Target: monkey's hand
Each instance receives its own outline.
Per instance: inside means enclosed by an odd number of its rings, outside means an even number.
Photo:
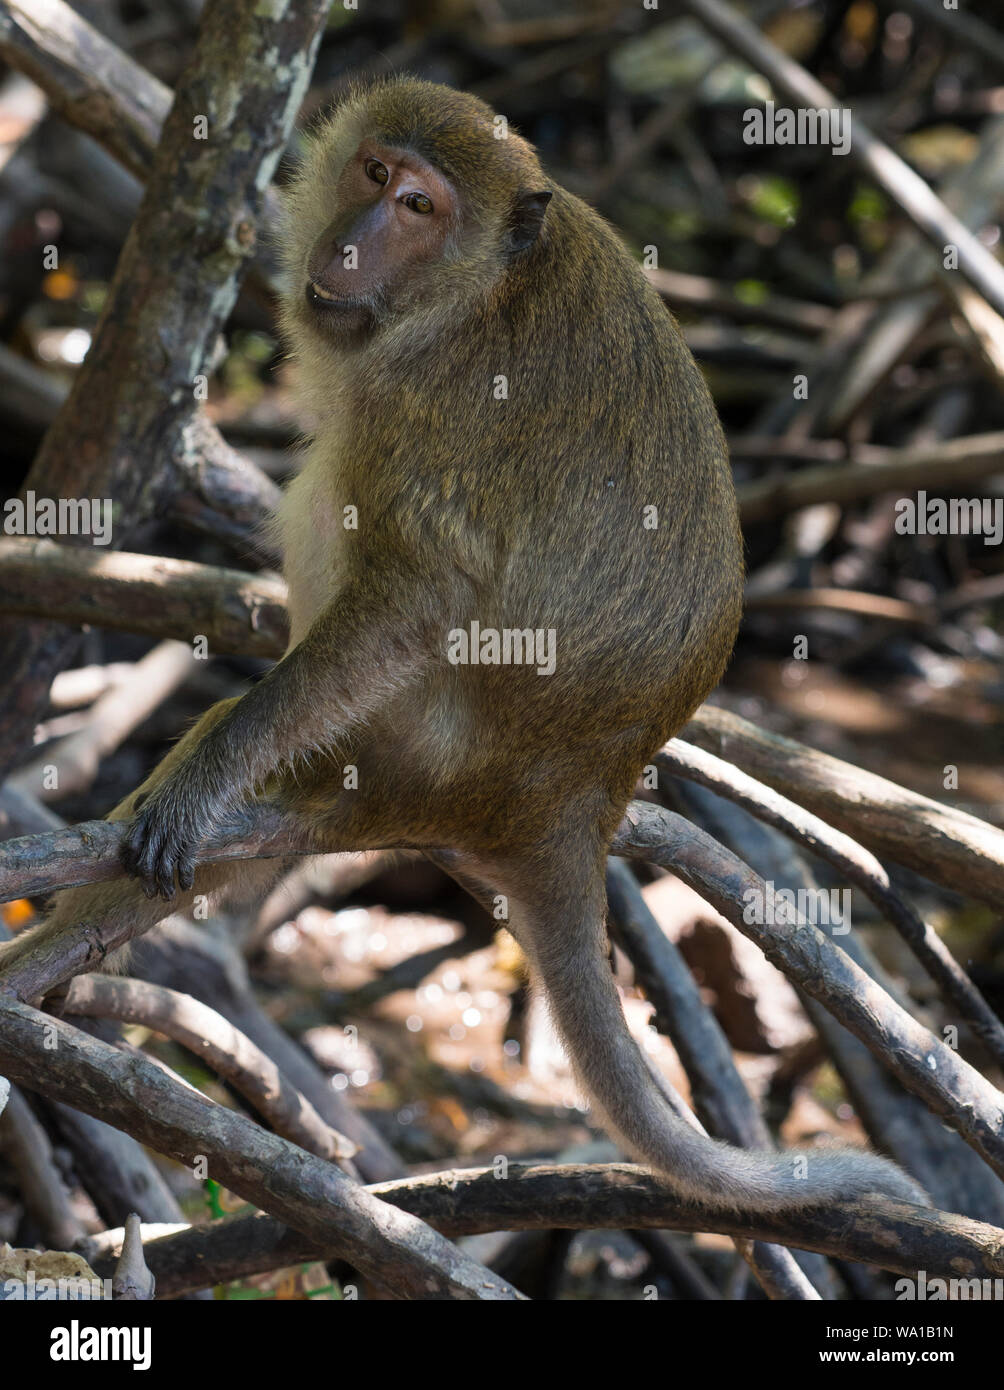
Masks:
[[[182,891],[193,887],[197,851],[201,843],[222,827],[229,811],[243,801],[247,788],[240,775],[246,761],[236,756],[233,744],[234,728],[243,700],[230,699],[216,704],[172,751],[141,790],[131,806],[135,816],[123,840],[120,855],[127,872],[140,879],[147,897],[161,896],[167,900],[175,896],[175,874]],[[245,717],[243,730],[251,733]]]
[[[389,572],[383,589],[373,581],[363,595],[349,585],[315,619],[305,638],[240,699],[219,702],[158,768],[145,801],[135,803],[136,817],[122,842],[121,857],[127,872],[140,879],[148,896],[175,897],[175,877],[182,891],[192,889],[199,845],[226,825],[227,819],[277,771],[303,752],[333,747],[360,718],[372,714],[378,703],[416,679],[428,657],[422,655],[420,628],[400,615],[430,608],[430,599],[418,600],[395,572]]]
[[[241,802],[246,788],[234,776],[241,763],[220,744],[242,699],[236,697],[217,702],[185,735],[137,791],[118,806],[110,818],[130,824],[119,853],[128,874],[141,879],[148,898],[160,893],[166,898],[174,897],[174,875],[178,872],[182,888],[191,886],[195,853],[201,840],[215,831],[231,806]]]
[[[122,843],[121,858],[127,872],[140,879],[147,897],[161,896],[168,900],[176,895],[175,876],[182,891],[193,887],[197,851],[200,845],[219,826],[222,816],[213,798],[197,785],[190,769],[199,765],[199,759],[184,762],[144,801]]]

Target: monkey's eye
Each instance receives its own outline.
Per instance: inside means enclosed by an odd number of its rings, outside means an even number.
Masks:
[[[433,210],[433,205],[430,199],[424,194],[419,192],[411,193],[404,197],[403,202],[410,210],[419,214],[430,214]]]
[[[381,162],[375,158],[371,158],[366,161],[364,166],[366,174],[371,180],[381,185],[385,185],[388,181],[389,175],[387,167]]]

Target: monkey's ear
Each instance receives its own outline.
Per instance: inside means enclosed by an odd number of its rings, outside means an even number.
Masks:
[[[521,191],[516,198],[509,222],[509,247],[515,252],[523,251],[533,245],[539,234],[547,207],[553,195],[550,191]]]

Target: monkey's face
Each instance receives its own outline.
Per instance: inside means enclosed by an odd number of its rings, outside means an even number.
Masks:
[[[532,148],[472,95],[409,79],[392,79],[352,92],[307,140],[301,166],[285,192],[286,221],[282,252],[286,275],[282,325],[301,364],[301,382],[310,382],[325,400],[337,374],[350,362],[365,372],[380,353],[381,372],[393,361],[410,359],[489,297],[539,239],[551,191]]]
[[[376,324],[391,306],[399,307],[403,297],[414,298],[421,287],[424,270],[441,262],[450,240],[462,221],[460,201],[452,183],[434,166],[415,153],[383,144],[374,139],[364,139],[344,166],[336,184],[332,219],[310,249],[303,292],[311,319],[323,333],[340,336],[361,334]]]

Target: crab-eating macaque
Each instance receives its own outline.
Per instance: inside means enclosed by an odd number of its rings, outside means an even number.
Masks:
[[[725,441],[706,385],[670,315],[614,232],[592,209],[546,176],[532,147],[473,96],[405,78],[356,89],[314,134],[286,200],[284,329],[294,357],[311,441],[277,518],[289,591],[291,638],[286,656],[242,698],[215,706],[113,817],[132,820],[123,855],[132,880],[66,892],[39,931],[126,914],[144,930],[168,910],[139,890],[172,900],[172,911],[241,879],[258,891],[277,871],[264,864],[195,867],[197,846],[245,798],[277,794],[320,849],[418,848],[497,908],[524,951],[583,1084],[613,1133],[682,1196],[716,1199],[746,1212],[773,1211],[880,1191],[923,1202],[919,1188],[887,1159],[855,1152],[811,1154],[802,1180],[789,1157],[740,1150],[707,1138],[672,1112],[627,1029],[607,957],[604,874],[607,849],[644,765],[716,685],[729,658],[741,612],[742,544]],[[7,949],[24,950],[35,931]]]

